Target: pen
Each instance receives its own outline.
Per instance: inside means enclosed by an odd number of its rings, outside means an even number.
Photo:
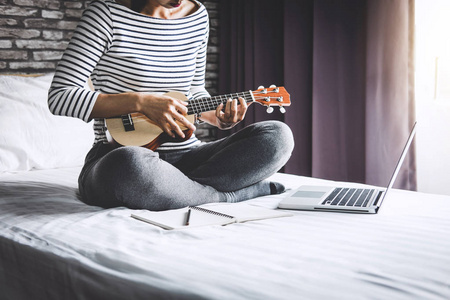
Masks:
[[[191,210],[189,207],[187,214],[186,221],[185,225],[188,226],[189,224],[190,218]]]

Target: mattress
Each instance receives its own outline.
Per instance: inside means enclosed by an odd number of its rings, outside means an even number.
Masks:
[[[322,212],[292,211],[294,216],[221,226],[207,226],[178,231],[166,230],[134,219],[129,216],[140,211],[125,208],[103,209],[86,205],[79,201],[77,191],[77,178],[80,167],[0,174],[0,299],[285,299],[450,299],[450,197],[399,190],[392,190],[388,195],[379,213],[374,215]],[[305,184],[329,185],[330,181],[279,173],[271,179],[284,183],[289,189]],[[284,195],[276,195],[250,199],[248,203],[274,209]]]

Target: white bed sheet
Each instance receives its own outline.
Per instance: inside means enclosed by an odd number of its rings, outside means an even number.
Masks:
[[[450,197],[396,190],[391,191],[378,215],[363,215],[339,213],[292,211],[295,216],[230,225],[196,228],[180,231],[167,231],[131,218],[132,210],[124,208],[102,209],[85,205],[77,199],[77,179],[79,168],[35,171],[12,174],[0,174],[0,299],[439,299],[450,299]],[[277,173],[273,178],[292,188],[305,184],[329,184],[328,181]],[[278,195],[252,199],[249,203],[275,209],[282,196]]]

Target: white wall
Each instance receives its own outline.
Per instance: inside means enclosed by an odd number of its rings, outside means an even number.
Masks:
[[[450,104],[437,101],[421,101],[417,103],[417,117],[418,125],[416,139],[418,190],[422,192],[450,195]]]

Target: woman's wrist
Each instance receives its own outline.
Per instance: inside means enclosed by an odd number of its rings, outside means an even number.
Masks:
[[[141,113],[143,112],[144,102],[143,100],[144,98],[141,93],[137,92],[129,92],[131,93],[127,93],[130,98],[131,101],[129,102],[132,102],[135,108],[135,111]]]

